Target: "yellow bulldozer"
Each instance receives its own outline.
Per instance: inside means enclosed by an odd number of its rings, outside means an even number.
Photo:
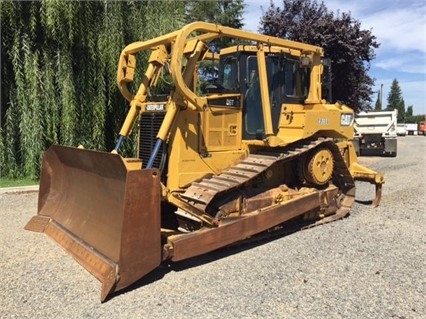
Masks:
[[[371,203],[378,206],[384,181],[383,175],[360,165],[352,143],[354,111],[346,105],[327,102],[323,97],[324,52],[320,47],[202,22],[194,22],[177,31],[150,40],[133,43],[124,48],[119,59],[117,77],[118,88],[130,106],[115,147],[110,153],[76,147],[52,145],[43,155],[37,214],[26,225],[26,229],[45,233],[56,241],[84,267],[102,282],[101,301],[105,301],[109,294],[129,286],[159,266],[162,262],[188,259],[286,226],[286,222],[298,223],[302,229],[348,216],[355,199],[355,179],[375,185],[376,194]],[[139,133],[137,158],[124,158],[119,154],[123,141],[136,127]],[[170,93],[160,96],[152,94],[159,78],[167,74],[173,81]],[[200,66],[204,63],[214,64],[217,75],[206,85],[201,86]],[[139,83],[132,83],[137,74],[136,59],[142,51],[149,54],[148,63]],[[232,45],[213,53],[211,42],[226,37]]]

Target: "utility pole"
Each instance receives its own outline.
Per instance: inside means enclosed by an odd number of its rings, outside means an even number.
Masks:
[[[380,93],[380,101],[381,109],[384,110],[382,101],[383,99],[383,84],[381,84]]]

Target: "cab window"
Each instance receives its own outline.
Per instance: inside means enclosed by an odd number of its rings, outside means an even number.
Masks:
[[[238,62],[236,58],[237,57],[226,57],[221,64],[221,67],[219,73],[219,81],[225,90],[232,91],[238,91],[239,87],[238,74]]]

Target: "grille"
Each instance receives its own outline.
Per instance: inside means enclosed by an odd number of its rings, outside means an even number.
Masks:
[[[154,148],[156,141],[156,136],[162,123],[166,113],[145,113],[140,116],[139,135],[139,157],[143,163],[143,168],[145,168],[149,160],[151,153]],[[153,167],[162,170],[164,164],[162,162],[164,147],[160,148],[155,159],[154,160]]]

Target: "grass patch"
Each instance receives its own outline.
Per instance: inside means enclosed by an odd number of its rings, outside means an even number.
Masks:
[[[38,180],[34,180],[29,178],[22,178],[14,179],[1,177],[0,180],[0,187],[12,187],[27,186],[36,185],[40,182]]]

